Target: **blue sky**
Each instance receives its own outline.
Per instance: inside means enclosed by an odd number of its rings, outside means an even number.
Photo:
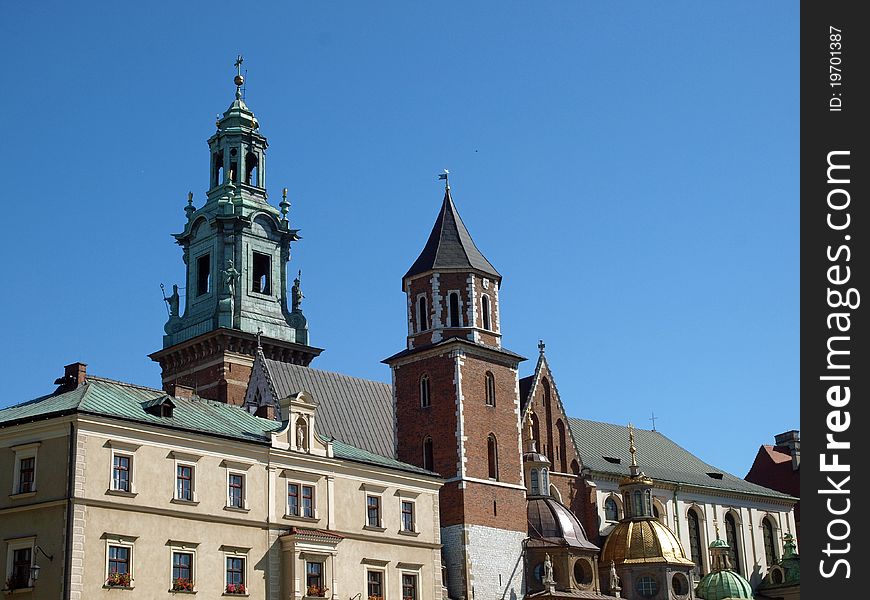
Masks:
[[[4,70],[3,116],[4,269],[1,407],[48,393],[64,364],[81,359],[95,374],[159,387],[159,369],[145,355],[160,348],[166,312],[158,286],[183,281],[182,254],[169,235],[182,229],[188,189],[200,206],[208,183],[207,140],[233,96],[233,58],[242,52],[248,72],[247,99],[269,141],[268,185],[274,203],[290,188],[292,222],[305,238],[294,246],[290,270],[302,269],[312,343],[327,349],[312,366],[388,382],[389,370],[378,361],[404,347],[406,328],[401,276],[421,251],[443,196],[437,173],[449,167],[454,199],[479,248],[503,275],[501,320],[505,346],[530,358],[521,374],[531,373],[541,337],[570,415],[649,428],[652,410],[659,430],[712,464],[744,476],[760,444],[799,424],[799,89],[798,3],[783,2],[598,2],[282,3],[241,4],[17,3],[6,7],[0,33]]]

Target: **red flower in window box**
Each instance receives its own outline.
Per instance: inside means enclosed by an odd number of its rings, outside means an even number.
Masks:
[[[173,580],[172,591],[193,591],[194,584],[192,580],[188,578],[177,578]]]
[[[131,578],[129,573],[122,573],[114,572],[109,574],[105,584],[106,586],[115,587],[129,587],[131,583]]]
[[[240,584],[227,584],[226,589],[226,594],[246,594],[247,591],[244,584],[238,583]]]
[[[326,597],[329,588],[315,585],[311,585],[307,587],[306,596],[308,597]]]

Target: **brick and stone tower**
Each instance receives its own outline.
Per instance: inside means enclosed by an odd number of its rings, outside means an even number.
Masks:
[[[292,306],[288,309],[287,272],[291,242],[299,240],[298,231],[289,227],[286,193],[278,209],[268,203],[266,189],[266,138],[259,133],[259,123],[242,98],[241,56],[239,57],[235,99],[216,123],[217,130],[208,140],[211,162],[206,202],[198,209],[193,206],[193,195],[189,193],[184,230],[174,236],[182,248],[186,272],[183,311],[177,285],[168,299],[171,314],[164,328],[163,349],[149,356],[161,365],[163,386],[169,393],[181,393],[184,388],[206,398],[237,404],[243,402],[257,347],[257,333],[261,332],[262,349],[267,357],[305,366],[322,351],[309,345],[307,321],[301,310],[300,276],[295,279],[292,291]]]
[[[522,553],[527,524],[519,413],[518,365],[524,358],[501,347],[499,296],[501,276],[477,248],[459,216],[447,185],[441,209],[424,249],[402,280],[407,299],[407,349],[385,360],[392,368],[396,422],[397,459],[437,471],[446,481],[440,493],[440,514],[448,590],[451,598],[521,598],[524,594]]]

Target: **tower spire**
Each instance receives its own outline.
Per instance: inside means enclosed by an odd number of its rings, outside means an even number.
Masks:
[[[242,55],[240,53],[235,61],[234,65],[237,69],[237,73],[234,78],[234,82],[236,86],[236,93],[235,95],[236,99],[241,99],[241,87],[244,83],[245,79],[241,72],[241,66],[244,60]]]

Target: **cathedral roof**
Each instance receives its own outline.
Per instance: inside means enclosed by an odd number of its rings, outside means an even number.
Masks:
[[[351,445],[377,455],[394,458],[393,413],[392,389],[389,384],[272,360],[265,358],[265,364],[276,399],[284,398],[303,390],[309,393],[318,404],[315,426],[316,432],[327,438],[331,436]]]
[[[271,443],[271,434],[282,427],[282,423],[252,415],[240,407],[206,399],[173,397],[173,416],[161,416],[145,410],[156,400],[167,398],[165,391],[88,375],[86,381],[74,389],[44,396],[0,410],[0,428],[77,413],[91,414],[138,423],[265,445]],[[335,458],[427,475],[435,475],[430,472],[394,459],[392,449],[392,404],[385,412],[389,417],[390,452],[383,453],[355,446],[352,440],[332,440]],[[323,385],[334,385],[331,398],[352,392],[352,385],[369,386],[369,393],[377,385],[386,390],[386,398],[391,404],[391,394],[389,385],[318,371],[312,374],[313,381],[319,378]],[[326,439],[332,435],[326,425],[335,423],[328,415],[322,430],[316,432]],[[373,428],[383,433],[385,419],[381,418]],[[362,399],[362,405],[367,410],[374,407]],[[360,399],[367,393],[358,393],[353,398]],[[316,423],[321,423],[319,408]],[[362,409],[356,413],[368,417]],[[383,395],[377,401],[383,403]]]
[[[586,535],[585,530],[575,515],[566,507],[551,497],[537,497],[527,500],[528,533],[531,545],[542,543],[547,546],[554,545],[591,550],[596,552],[600,549],[590,542]]]
[[[721,570],[707,573],[700,581],[696,587],[695,591],[697,598],[705,600],[726,600],[749,599],[753,598],[751,586],[747,580],[733,570]]]
[[[441,209],[425,246],[420,255],[405,275],[404,279],[432,270],[449,269],[463,269],[476,270],[501,280],[501,276],[477,248],[456,209],[448,188],[445,193]]]
[[[786,500],[797,500],[791,496],[747,481],[706,463],[659,432],[634,428],[634,433],[637,447],[643,456],[645,474],[660,483],[688,484],[715,490],[723,490]],[[619,478],[628,475],[631,458],[625,441],[628,437],[628,428],[624,426],[569,417],[569,425],[584,467],[596,472],[603,473]]]
[[[609,564],[611,560],[618,564],[672,564],[692,566],[693,562],[687,558],[684,550],[674,533],[657,519],[651,517],[638,519],[624,519],[617,524],[608,536],[600,558],[602,564]]]

